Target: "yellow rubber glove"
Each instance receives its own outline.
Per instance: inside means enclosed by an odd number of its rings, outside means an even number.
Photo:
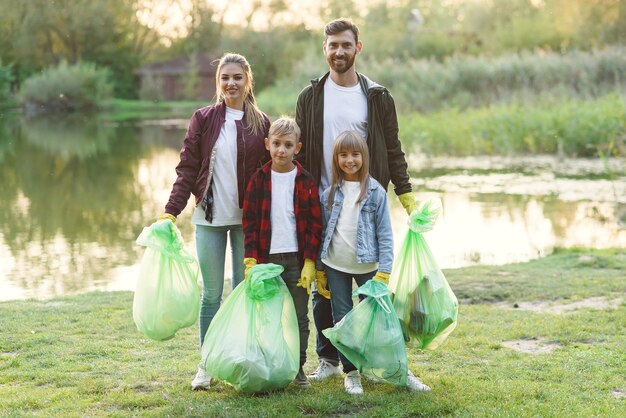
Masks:
[[[244,279],[247,280],[248,278],[248,274],[249,270],[257,264],[257,260],[254,258],[244,258],[245,271],[244,272]]]
[[[175,223],[177,218],[173,215],[168,213],[164,213],[158,217],[157,220],[158,221],[168,219],[172,221],[172,223]]]
[[[387,285],[389,281],[390,274],[378,271],[377,272],[372,279],[372,280],[377,281],[383,283]]]
[[[327,279],[326,275],[324,271],[318,270],[315,274],[315,279],[317,291],[318,293],[327,299],[331,299],[331,294],[329,290],[327,288]]]
[[[316,276],[315,263],[311,259],[305,258],[304,265],[301,272],[301,276],[298,281],[297,286],[301,287],[305,289],[310,296],[311,292],[311,286]]]
[[[413,212],[412,211],[418,208],[414,197],[412,192],[408,192],[397,196],[399,199],[402,205],[405,209],[406,210],[408,215],[409,215]]]

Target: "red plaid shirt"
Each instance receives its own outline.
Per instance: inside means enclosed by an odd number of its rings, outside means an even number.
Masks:
[[[255,258],[258,263],[266,263],[269,256],[271,237],[271,160],[261,168],[253,175],[248,184],[243,203],[243,222],[245,253],[245,258]],[[302,168],[298,162],[294,161],[297,170],[294,193],[294,207],[298,247],[300,256],[316,261],[320,244],[322,224],[318,188],[311,174]]]

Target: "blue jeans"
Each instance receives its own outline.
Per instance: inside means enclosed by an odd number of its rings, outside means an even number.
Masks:
[[[272,263],[283,266],[284,270],[281,276],[287,287],[294,303],[298,323],[300,348],[300,366],[302,367],[306,362],[306,352],[308,345],[309,332],[308,302],[309,296],[305,288],[296,286],[301,275],[303,263],[297,253],[282,253],[280,254],[269,254],[268,263]]]
[[[230,236],[230,244],[232,251],[232,288],[234,289],[244,279],[244,267],[243,263],[244,253],[244,238],[242,225],[214,226],[196,225],[196,247],[203,283],[203,288],[199,321],[200,335],[200,345],[202,345],[206,333],[212,320],[221,304],[224,282],[224,269],[227,237]]]
[[[328,289],[331,293],[331,298],[332,312],[334,324],[336,324],[353,308],[352,289],[352,281],[353,277],[359,287],[363,285],[375,275],[376,271],[362,274],[355,274],[342,272],[326,266],[325,269],[328,281]],[[343,366],[343,371],[347,373],[357,368],[345,358],[341,352],[339,352],[339,357]],[[361,301],[364,298],[360,297]]]

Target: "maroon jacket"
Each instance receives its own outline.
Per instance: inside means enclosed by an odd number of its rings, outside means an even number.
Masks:
[[[206,185],[211,152],[219,136],[221,129],[225,122],[225,116],[226,106],[222,103],[197,109],[190,121],[180,154],[180,161],[176,168],[177,178],[173,185],[169,200],[165,207],[165,212],[177,216],[182,212],[188,201],[191,192],[195,195],[196,206],[202,198]],[[237,132],[237,169],[239,206],[243,208],[243,198],[247,183],[256,170],[269,160],[269,153],[265,148],[264,139],[267,135],[270,124],[269,119],[265,115],[265,125],[262,133],[255,135],[245,126],[245,118],[236,122]]]
[[[244,202],[243,215],[243,221],[245,257],[255,258],[258,263],[266,263],[269,255],[271,240],[271,183],[271,161],[254,174],[248,185]],[[322,227],[321,212],[318,193],[318,187],[311,174],[304,170],[298,162],[294,161],[297,171],[294,188],[294,207],[298,248],[298,253],[303,259],[307,258],[316,261],[320,244]],[[278,224],[275,228],[282,228]]]

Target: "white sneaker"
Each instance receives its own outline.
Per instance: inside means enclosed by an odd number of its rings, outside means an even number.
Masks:
[[[212,380],[212,378],[208,376],[203,368],[198,367],[197,373],[191,383],[192,390],[209,390]]]
[[[425,384],[419,379],[409,370],[408,373],[407,378],[407,382],[409,390],[416,392],[427,392],[431,391],[431,388]]]
[[[344,385],[345,389],[348,394],[357,395],[363,394],[363,390],[361,382],[361,378],[360,374],[358,370],[353,370],[346,375],[344,379]]]
[[[340,375],[341,373],[339,367],[333,365],[324,359],[319,359],[319,363],[317,368],[312,374],[308,375],[308,379],[314,381],[320,381],[334,375]]]

